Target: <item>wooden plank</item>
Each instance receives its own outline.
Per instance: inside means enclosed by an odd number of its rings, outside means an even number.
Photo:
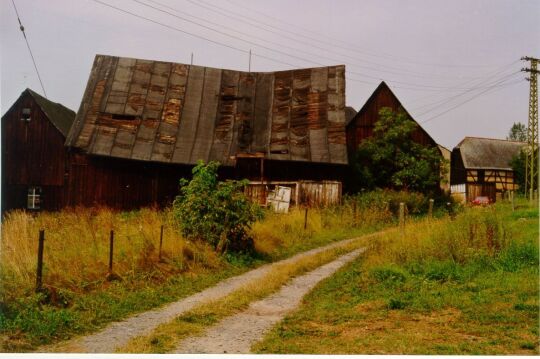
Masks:
[[[214,130],[218,104],[221,80],[221,69],[207,68],[205,72],[205,76],[202,99],[195,141],[191,152],[190,163],[195,163],[199,160],[208,161],[214,136]],[[218,160],[221,162],[223,161],[224,153]]]
[[[114,62],[112,57],[106,57],[96,56],[96,58],[85,94],[83,98],[79,112],[77,114],[74,126],[71,131],[67,143],[77,147],[88,149],[90,145],[95,128],[95,124],[97,117],[97,112],[99,111],[102,97],[104,93],[108,77],[112,75]]]
[[[256,93],[254,113],[253,133],[251,151],[254,152],[268,152],[269,128],[271,125],[271,117],[272,115],[271,108],[273,100],[274,77],[272,74],[264,73],[257,74]]]
[[[172,162],[179,163],[189,163],[192,148],[194,143],[202,97],[205,75],[204,77],[205,68],[198,66],[190,66],[188,70],[188,77],[186,86],[185,101],[182,111],[174,152],[172,158]]]
[[[290,143],[289,139],[290,135],[290,117],[292,102],[293,75],[291,71],[283,71],[274,73],[274,87],[273,98],[272,121],[270,132],[268,150],[268,157],[272,159],[281,160],[286,160],[291,159]]]
[[[327,137],[328,133],[326,128],[319,129],[309,129],[309,141],[311,157],[311,161],[318,162],[330,162],[330,157]]]
[[[242,72],[239,79],[239,96],[242,100],[238,104],[238,113],[235,126],[236,134],[236,146],[235,153],[247,153],[251,152],[251,146],[253,131],[253,124],[254,108],[256,85],[256,79],[255,74]]]
[[[220,91],[220,100],[216,120],[213,143],[209,158],[211,160],[222,158],[225,165],[232,165],[233,162],[230,158],[230,150],[234,136],[234,125],[237,114],[238,102],[242,100],[238,97],[239,71],[223,70]]]

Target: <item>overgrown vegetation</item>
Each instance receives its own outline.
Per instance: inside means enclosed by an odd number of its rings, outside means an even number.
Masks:
[[[6,351],[29,351],[39,345],[56,342],[83,333],[94,331],[108,323],[180,298],[201,290],[227,277],[241,273],[260,264],[279,259],[335,241],[375,231],[395,222],[395,218],[385,205],[377,204],[377,194],[365,193],[357,198],[356,217],[352,200],[347,198],[343,205],[332,208],[313,208],[308,211],[306,230],[304,226],[305,213],[303,209],[292,208],[289,214],[278,214],[268,211],[263,219],[254,223],[248,233],[253,238],[255,253],[250,255],[230,252],[220,256],[206,240],[188,240],[182,236],[172,209],[162,211],[151,209],[129,212],[116,212],[105,208],[95,209],[74,209],[53,213],[44,212],[35,216],[21,211],[12,212],[3,219],[0,258],[0,277],[2,288],[0,295],[0,323],[2,347]],[[44,279],[45,294],[34,294],[38,232],[41,227],[45,229]],[[115,230],[113,271],[120,279],[115,281],[107,281],[110,228]],[[164,225],[162,260],[159,259],[160,225]]]
[[[257,204],[249,201],[242,191],[248,181],[218,181],[217,171],[220,163],[214,161],[207,164],[200,161],[193,169],[193,178],[189,181],[185,179],[180,179],[180,194],[173,203],[173,210],[177,223],[182,233],[186,238],[194,240],[204,240],[210,243],[220,253],[225,252],[230,245],[234,249],[252,249],[248,243],[252,243],[247,231],[255,221],[262,218],[263,212]]]
[[[304,307],[277,326],[255,349],[261,353],[388,354],[539,354],[539,307],[538,208],[526,208],[526,202],[518,201],[518,210],[512,212],[508,204],[498,204],[494,207],[467,209],[452,221],[447,218],[429,221],[424,220],[408,225],[403,236],[384,236],[374,240],[365,258],[357,261],[324,282],[306,298]]]
[[[354,182],[351,186],[355,190],[381,188],[392,188],[401,190],[427,192],[436,189],[448,170],[447,161],[443,159],[438,149],[419,144],[413,140],[413,134],[419,126],[403,111],[395,112],[385,106],[379,113],[379,119],[375,124],[372,137],[363,140],[359,146],[352,163],[355,174]]]

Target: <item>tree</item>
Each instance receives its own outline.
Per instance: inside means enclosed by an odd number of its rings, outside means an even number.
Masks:
[[[521,150],[518,154],[512,157],[510,164],[513,170],[514,174],[514,181],[518,186],[518,192],[523,193],[525,189],[525,175],[526,155],[525,151]]]
[[[250,201],[243,193],[243,189],[248,180],[238,181],[218,181],[217,171],[219,166],[219,162],[210,162],[206,165],[201,161],[192,169],[193,177],[191,181],[180,179],[180,193],[173,202],[174,215],[183,235],[189,239],[205,240],[215,247],[216,251],[223,253],[230,247],[238,249],[245,248],[250,239],[247,232],[251,224],[262,217],[262,211],[258,205]]]
[[[424,146],[413,141],[412,136],[418,125],[408,118],[407,114],[402,111],[395,113],[389,108],[382,108],[379,113],[380,118],[375,124],[373,136],[363,141],[360,145],[353,161],[354,170],[357,184],[360,188],[371,189],[378,187],[417,191],[428,191],[436,188],[447,170],[446,163],[437,148]]]
[[[509,132],[507,139],[508,140],[523,142],[527,142],[527,130],[526,126],[522,123],[518,122],[513,124]]]

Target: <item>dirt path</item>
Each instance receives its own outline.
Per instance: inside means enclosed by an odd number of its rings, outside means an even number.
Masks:
[[[308,273],[292,280],[290,284],[284,285],[280,291],[262,300],[252,303],[247,310],[241,313],[228,317],[208,330],[203,336],[188,338],[180,342],[174,353],[233,353],[248,354],[252,345],[263,338],[264,334],[275,324],[283,319],[285,315],[289,313],[299,306],[303,297],[320,281],[330,276],[340,268],[360,255],[366,249],[360,248],[340,257],[339,258]]]
[[[245,273],[225,280],[210,288],[157,309],[137,314],[122,321],[113,323],[96,333],[51,346],[41,348],[36,352],[76,352],[99,353],[111,353],[128,342],[132,338],[149,334],[157,327],[190,310],[199,304],[222,298],[240,288],[249,282],[261,278],[271,271],[274,266],[294,262],[303,258],[352,242],[358,238],[341,241],[300,253],[287,259],[265,265]],[[368,238],[382,233],[378,232],[363,237]]]

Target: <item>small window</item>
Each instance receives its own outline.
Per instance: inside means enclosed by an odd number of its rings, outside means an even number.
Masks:
[[[30,122],[31,118],[31,109],[29,108],[23,108],[22,110],[21,117],[21,121],[23,121]]]
[[[27,202],[27,209],[35,210],[39,210],[41,207],[41,191],[42,193],[41,187],[29,187],[28,189]]]
[[[117,114],[112,114],[112,119],[115,120],[132,121],[139,119],[136,117],[138,116],[133,115]]]

